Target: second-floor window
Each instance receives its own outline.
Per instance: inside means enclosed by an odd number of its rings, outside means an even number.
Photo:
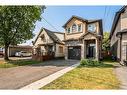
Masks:
[[[82,30],[82,25],[80,23],[78,26],[78,32],[81,32]]]
[[[70,28],[67,28],[67,32],[70,33]]]
[[[96,25],[94,24],[89,24],[87,28],[88,31],[91,32],[95,32],[96,30]]]
[[[74,24],[72,26],[72,32],[76,32],[77,28],[77,26],[78,25]]]

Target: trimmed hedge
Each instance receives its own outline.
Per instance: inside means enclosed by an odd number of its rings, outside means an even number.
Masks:
[[[80,61],[80,65],[83,66],[99,66],[103,64],[101,61],[98,61],[94,59],[83,59]]]

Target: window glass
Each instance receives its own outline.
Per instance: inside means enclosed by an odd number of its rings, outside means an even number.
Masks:
[[[77,28],[76,24],[73,24],[72,27],[72,32],[76,32]]]
[[[88,31],[91,32],[95,32],[96,30],[96,25],[94,24],[89,24],[87,28]]]
[[[69,29],[68,27],[67,32],[70,33],[70,28]]]
[[[78,26],[78,32],[81,32],[82,31],[82,27],[80,23]]]

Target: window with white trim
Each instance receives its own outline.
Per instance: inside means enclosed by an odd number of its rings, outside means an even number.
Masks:
[[[96,24],[88,24],[87,30],[90,32],[95,32],[96,30]]]
[[[78,24],[78,32],[82,32],[82,24]]]
[[[74,24],[72,26],[72,32],[76,32],[77,28],[77,26],[78,25]]]
[[[66,29],[67,33],[70,33],[70,28],[68,28]]]

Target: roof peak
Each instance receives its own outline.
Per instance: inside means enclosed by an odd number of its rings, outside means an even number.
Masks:
[[[76,18],[85,22],[90,23],[101,20],[103,19],[92,19],[88,20],[78,16],[74,15],[70,16],[72,17],[63,25],[64,29],[68,23],[74,18]]]

